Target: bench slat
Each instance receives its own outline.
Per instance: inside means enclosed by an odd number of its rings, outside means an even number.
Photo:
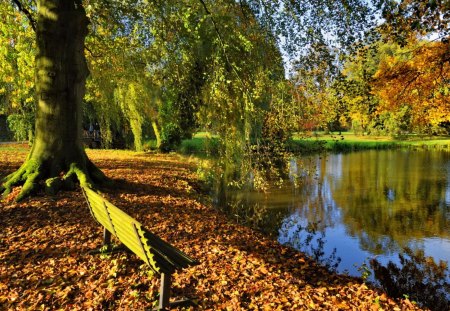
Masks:
[[[132,230],[131,224],[134,219],[124,213],[120,213],[114,212],[117,208],[111,204],[107,204],[105,209],[105,204],[106,200],[88,188],[86,191],[90,204],[91,209],[97,221],[120,240],[132,251],[148,264],[150,264],[145,254],[140,246],[140,243]],[[116,215],[123,218],[119,221],[114,220]],[[124,225],[128,225],[128,229],[122,227]],[[125,219],[125,221],[121,220]]]
[[[155,259],[158,264],[159,268],[160,268],[162,273],[172,273],[176,270],[180,268],[176,264],[167,254],[163,252],[163,250],[156,247],[144,236],[145,232],[145,230],[141,225],[138,229],[139,234],[143,242],[145,247],[148,252],[153,254]]]
[[[103,204],[92,194],[88,194],[88,198],[91,211],[95,219],[101,224],[109,231],[114,234],[114,229],[109,221],[109,216],[108,216]]]
[[[110,213],[110,215],[114,215],[115,216],[114,218],[115,222],[120,221],[120,222],[133,223],[140,223],[132,217],[127,214],[109,202],[105,200],[107,206]]]
[[[131,225],[129,229],[125,228],[121,226],[116,226],[117,238],[129,249],[133,252],[141,259],[146,263],[152,266],[153,269],[155,269],[154,264],[151,260],[149,261],[147,256],[142,249],[140,242],[133,232],[132,233],[132,229]]]
[[[154,248],[159,250],[168,256],[177,268],[184,268],[193,265],[197,264],[197,261],[191,258],[183,252],[174,247],[163,240],[154,234],[149,231],[144,229],[144,237],[148,240],[150,245]]]
[[[136,253],[143,261],[150,265],[155,272],[172,273],[179,268],[165,253],[156,248],[152,247],[152,245],[147,243],[142,233],[143,229],[143,225],[110,203],[108,202],[107,204],[113,223],[115,229],[116,229],[119,240],[125,239],[127,238],[132,241],[135,240],[132,251]],[[140,235],[136,237],[133,226],[136,226]],[[143,242],[144,250],[142,248],[141,244]],[[155,254],[158,258],[153,258]]]

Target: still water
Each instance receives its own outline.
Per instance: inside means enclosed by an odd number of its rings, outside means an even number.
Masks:
[[[236,205],[257,206],[256,210],[264,212],[269,220],[266,225],[275,227],[280,242],[311,254],[316,250],[316,255],[323,251],[322,259],[327,260],[333,253],[342,260],[336,270],[358,276],[360,275],[359,267],[375,256],[382,264],[391,260],[398,263],[398,254],[405,247],[423,250],[426,256],[431,256],[437,261],[442,260],[450,262],[450,153],[445,151],[390,150],[374,151],[318,156],[291,162],[291,175],[301,175],[299,187],[288,186],[272,189],[268,193],[248,192],[234,193],[227,198]],[[314,237],[304,229],[309,224],[314,224],[315,232]]]

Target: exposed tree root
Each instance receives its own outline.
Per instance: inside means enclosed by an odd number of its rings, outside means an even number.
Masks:
[[[23,187],[16,199],[17,201],[30,194],[35,187],[35,183],[42,173],[40,169],[42,164],[32,159],[25,162],[17,171],[11,174],[2,180],[3,196],[10,194],[14,186],[23,185]]]
[[[74,162],[66,165],[55,164],[55,161],[40,161],[33,159],[28,159],[18,170],[1,180],[0,192],[3,191],[3,197],[9,195],[14,187],[22,186],[21,190],[14,200],[19,201],[28,196],[40,190],[44,189],[47,194],[54,194],[61,190],[75,190],[77,183],[84,187],[88,187],[95,188],[95,185],[102,185],[112,183],[90,160],[86,159],[85,163],[78,163]]]

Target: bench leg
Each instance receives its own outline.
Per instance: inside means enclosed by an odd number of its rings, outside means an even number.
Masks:
[[[160,296],[158,310],[166,310],[170,307],[169,301],[170,297],[171,279],[171,274],[167,274],[163,273],[162,272],[161,277]]]
[[[105,228],[104,227],[103,238],[103,245],[106,246],[104,245],[110,246],[111,244],[111,232],[110,232]]]
[[[170,299],[171,282],[171,274],[167,274],[163,273],[161,275],[161,283],[159,295],[160,295],[159,302],[158,306],[152,309],[155,310],[168,310],[171,308],[179,306],[185,306],[196,305],[196,303],[195,303],[189,299],[182,299],[171,302],[169,301]]]

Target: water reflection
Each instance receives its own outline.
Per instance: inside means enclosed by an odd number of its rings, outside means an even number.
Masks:
[[[376,255],[381,256],[381,261],[385,262],[397,258],[396,254],[405,247],[416,249],[424,249],[427,254],[443,260],[450,261],[450,157],[449,153],[434,151],[400,151],[370,151],[341,155],[330,155],[324,159],[316,158],[317,174],[315,178],[310,178],[302,188],[302,195],[305,199],[297,207],[293,214],[285,219],[280,230],[280,242],[291,243],[293,239],[299,242],[299,237],[293,237],[289,232],[293,231],[289,226],[296,217],[295,223],[319,222],[327,238],[327,252],[334,246],[338,251],[338,255],[342,257],[342,268],[356,273],[354,264],[359,265],[363,263],[365,258]],[[301,248],[301,244],[297,243],[296,247]]]
[[[330,255],[335,247],[338,255],[343,260],[338,270],[358,275],[356,265],[362,265],[367,258],[375,256],[383,263],[397,259],[397,253],[405,247],[424,250],[426,255],[432,256],[437,260],[450,261],[450,153],[439,151],[387,150],[389,151],[369,151],[347,154],[329,155],[325,157],[312,157],[290,165],[292,175],[301,175],[301,184],[299,188],[288,187],[281,189],[274,189],[267,195],[251,192],[240,193],[229,196],[228,200],[238,196],[246,205],[261,204],[269,211],[276,209],[282,217],[268,226],[273,226],[279,233],[279,241],[303,250],[307,233],[302,229],[309,223],[317,224],[317,230],[325,236],[324,252]]]
[[[369,151],[361,153],[347,154],[338,171],[346,172],[339,178],[322,175],[324,179],[333,179],[331,192],[335,203],[342,211],[342,221],[346,226],[349,235],[359,237],[361,248],[373,254],[392,254],[407,246],[414,248],[423,246],[423,238],[434,237],[450,238],[448,213],[450,207],[446,202],[446,194],[449,182],[448,175],[449,154],[444,152],[414,151]],[[330,166],[331,162],[322,161],[322,165]]]

